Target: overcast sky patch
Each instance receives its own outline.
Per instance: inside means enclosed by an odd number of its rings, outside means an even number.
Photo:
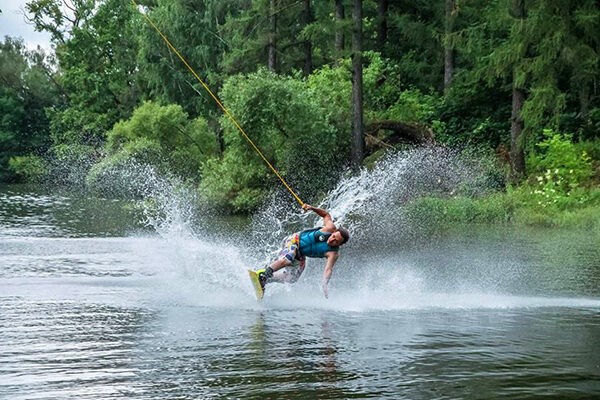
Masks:
[[[3,41],[5,36],[18,37],[23,38],[25,44],[28,49],[35,49],[38,45],[46,50],[50,50],[51,46],[50,41],[50,35],[45,32],[36,32],[33,25],[27,23],[25,19],[25,5],[28,0],[0,0],[0,9],[2,12],[0,15],[0,36]]]

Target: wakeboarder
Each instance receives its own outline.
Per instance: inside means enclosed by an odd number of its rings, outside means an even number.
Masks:
[[[328,298],[328,284],[331,278],[334,266],[338,258],[338,249],[349,240],[350,235],[347,229],[336,226],[330,214],[323,209],[304,204],[303,209],[309,211],[313,211],[323,219],[323,226],[294,233],[283,240],[282,247],[276,260],[271,263],[267,268],[256,271],[262,292],[267,284],[272,282],[285,283],[295,283],[303,272],[306,264],[306,258],[325,258],[325,265],[321,285],[324,296]]]

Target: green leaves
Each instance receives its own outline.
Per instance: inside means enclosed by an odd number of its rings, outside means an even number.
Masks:
[[[544,139],[536,145],[540,149],[534,153],[530,160],[531,165],[535,172],[540,173],[548,173],[561,174],[564,178],[564,184],[563,189],[567,191],[579,185],[591,177],[593,173],[593,167],[590,158],[585,151],[579,151],[572,141],[572,136],[557,133],[547,128],[544,132]]]
[[[139,162],[157,165],[165,162],[171,171],[183,177],[198,181],[200,165],[206,158],[215,155],[217,144],[214,136],[208,129],[206,121],[201,118],[190,120],[180,105],[162,106],[152,102],[146,102],[136,109],[129,120],[117,123],[107,134],[107,140],[106,149],[111,157],[133,157]]]
[[[16,157],[32,154],[40,155],[46,152],[49,146],[49,123],[44,110],[57,104],[56,94],[56,87],[51,83],[52,73],[47,63],[46,55],[39,51],[26,51],[22,40],[7,37],[0,44],[0,180],[25,179],[36,174],[21,173],[26,162]],[[12,166],[9,166],[9,159],[13,159]]]
[[[35,176],[37,155],[51,154],[58,164],[73,163],[73,168],[56,167],[54,174],[75,182],[100,160],[87,182],[109,182],[113,173],[133,160],[190,179],[213,201],[231,210],[246,211],[256,208],[268,190],[279,185],[262,160],[158,36],[128,0],[30,0],[26,8],[36,29],[51,32],[57,63],[27,51],[21,41],[6,38],[0,47],[0,179]],[[545,128],[573,132],[576,140],[593,140],[599,136],[600,12],[595,1],[564,0],[498,1],[471,0],[454,2],[450,22],[444,1],[388,2],[384,13],[378,6],[384,2],[363,1],[365,127],[382,120],[398,121],[434,130],[439,143],[466,145],[483,145],[507,154],[511,116],[511,89],[517,88],[524,103],[512,118],[522,117],[528,136],[525,148],[535,152],[531,166],[540,174],[563,167],[540,167],[554,157],[552,150],[573,139],[564,136],[557,142],[544,137],[542,147],[535,147],[535,134]],[[150,0],[142,2],[146,12],[222,100],[269,160],[307,200],[328,189],[349,156],[352,72],[348,57],[352,28],[349,2],[259,0]],[[397,131],[374,127],[368,151],[393,147]],[[444,71],[452,71],[451,85],[445,88]],[[274,57],[273,74],[262,70]],[[452,50],[452,68],[445,64],[447,51]],[[584,185],[586,173],[577,180]]]
[[[291,182],[293,187],[308,197],[328,187],[340,164],[340,154],[336,151],[338,142],[336,132],[328,120],[328,114],[320,105],[305,82],[299,79],[282,77],[262,69],[252,74],[234,76],[225,83],[220,96],[224,104],[269,161]],[[224,207],[239,211],[249,211],[259,205],[268,189],[279,183],[256,152],[225,115],[221,120],[226,148],[221,161],[211,160],[203,165],[203,181],[200,188],[211,200]]]
[[[32,155],[22,156],[11,157],[8,162],[10,170],[14,172],[21,180],[29,182],[40,182],[47,173],[48,166],[45,160],[38,156]]]
[[[584,202],[586,194],[578,189],[592,177],[594,171],[591,159],[585,151],[581,151],[573,144],[571,135],[565,135],[546,129],[544,133],[544,139],[536,145],[538,149],[528,160],[533,172],[531,182],[535,202],[542,207],[564,207],[569,205],[573,202]]]

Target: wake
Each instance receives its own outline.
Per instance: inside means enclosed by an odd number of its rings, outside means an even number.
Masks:
[[[330,286],[330,299],[325,299],[319,289],[324,261],[309,258],[305,272],[296,285],[268,285],[263,303],[257,303],[246,269],[264,266],[276,256],[282,238],[292,232],[318,225],[320,220],[311,213],[301,212],[294,200],[275,194],[256,215],[245,230],[229,230],[214,223],[215,219],[210,210],[197,210],[197,193],[175,180],[160,177],[152,169],[141,169],[143,188],[138,190],[151,200],[144,213],[146,224],[158,234],[155,238],[137,241],[134,250],[142,267],[155,276],[150,301],[196,306],[250,309],[277,308],[298,308],[349,311],[441,309],[494,309],[536,307],[600,307],[600,300],[592,298],[547,297],[527,294],[540,292],[527,265],[517,256],[512,259],[492,245],[484,249],[460,249],[453,254],[442,248],[411,251],[416,254],[407,255],[408,240],[398,232],[404,231],[402,210],[409,201],[425,194],[442,193],[451,194],[468,187],[471,192],[488,190],[484,167],[456,152],[441,148],[426,148],[391,154],[372,168],[342,179],[317,206],[329,210],[338,225],[346,226],[352,233],[351,241],[343,247]],[[533,287],[523,287],[523,281],[533,281]]]

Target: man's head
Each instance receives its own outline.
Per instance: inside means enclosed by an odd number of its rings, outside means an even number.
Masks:
[[[349,240],[350,236],[349,232],[347,229],[343,228],[338,228],[330,235],[327,241],[328,244],[335,247],[340,246],[344,244]]]

